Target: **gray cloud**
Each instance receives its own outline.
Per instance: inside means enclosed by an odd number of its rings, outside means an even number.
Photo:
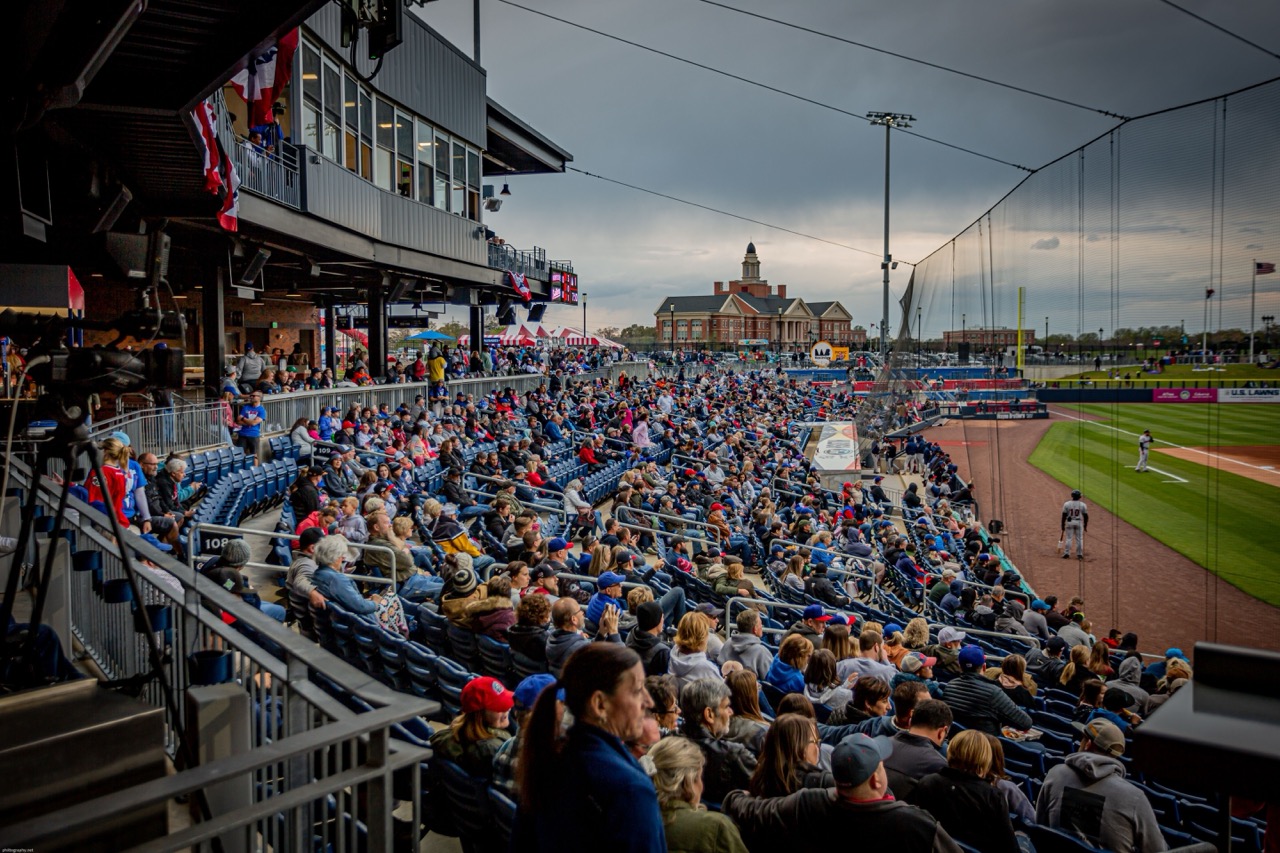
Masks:
[[[1038,240],[1031,245],[1031,248],[1035,250],[1053,250],[1058,248],[1060,244],[1059,238],[1055,236],[1054,237],[1046,238]]]
[[[485,222],[516,247],[544,246],[551,257],[572,259],[590,298],[589,323],[651,322],[658,298],[678,293],[709,293],[712,281],[737,277],[745,242],[755,240],[768,278],[812,299],[840,298],[863,324],[878,317],[885,133],[845,117],[664,60],[495,2],[482,4],[483,56],[490,96],[573,153],[578,167],[871,251],[872,257],[738,222],[577,175],[511,178],[512,198]],[[821,0],[783,6],[740,0],[741,7],[1133,116],[1220,94],[1274,75],[1273,60],[1171,10],[1156,6],[1084,0],[1072,6],[989,0],[979,7],[945,0],[924,0],[913,6]],[[896,110],[915,113],[919,132],[1030,166],[1045,164],[1108,130],[1114,120],[848,47],[687,0],[655,0],[647,4],[600,3],[589,0],[527,0],[539,9],[851,110]],[[903,135],[893,136],[892,253],[918,261],[949,241],[1025,177],[1017,171]],[[1199,240],[1197,232],[1175,214],[1209,199],[1213,107],[1207,104],[1194,134],[1185,134],[1180,158],[1164,165],[1172,178],[1139,201],[1153,216],[1118,224],[1125,235],[1165,229],[1171,240]],[[1076,282],[1078,272],[1057,262],[1071,261],[1079,234],[1074,181],[1044,182],[1041,203],[1002,224],[999,233],[1023,248],[1030,242],[1011,233],[1057,234],[1064,251],[1035,253],[1037,263],[1055,262],[1036,280]],[[1200,11],[1235,32],[1275,32],[1280,26],[1280,4],[1215,4]],[[432,3],[417,12],[467,54],[471,52],[471,3]],[[1086,239],[1109,254],[1108,193],[1093,191],[1086,199]],[[1270,113],[1250,111],[1245,97],[1232,99],[1230,132],[1265,139]],[[1274,203],[1229,221],[1227,227],[1275,229]],[[1022,249],[998,264],[997,276],[1028,281],[1032,268]],[[1146,168],[1141,152],[1121,140],[1122,188]],[[1092,155],[1083,162],[1087,177],[1107,175],[1105,162]],[[581,323],[581,312],[561,307],[549,321]],[[908,280],[900,267],[891,283],[897,299]],[[1229,181],[1228,201],[1248,195]],[[1197,257],[1188,269],[1208,271]]]

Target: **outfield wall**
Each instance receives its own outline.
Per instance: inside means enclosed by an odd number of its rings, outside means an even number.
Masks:
[[[1043,403],[1268,403],[1280,404],[1280,388],[1232,388],[1045,388],[1036,390],[1036,399]]]

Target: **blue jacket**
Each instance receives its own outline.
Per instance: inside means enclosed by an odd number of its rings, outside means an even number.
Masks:
[[[652,782],[618,738],[596,727],[579,722],[571,730],[558,760],[556,808],[532,814],[522,807],[517,813],[511,848],[526,853],[597,853],[603,849],[612,853],[665,853],[667,847],[661,814]],[[566,825],[566,819],[572,822],[571,832]]]
[[[786,663],[779,657],[775,656],[774,660],[767,673],[764,680],[786,693],[804,693],[805,686],[803,673],[796,668]]]
[[[562,440],[564,436],[559,426],[552,420],[548,420],[543,427],[543,431],[547,438],[553,442],[558,442]]]
[[[355,583],[345,575],[329,567],[323,567],[316,570],[313,576],[313,582],[318,591],[327,599],[335,601],[344,609],[357,614],[370,614],[376,611],[377,605],[361,596]]]
[[[620,609],[622,608],[622,604],[619,600],[606,595],[602,592],[597,591],[591,598],[588,604],[585,616],[587,621],[598,625],[604,613],[606,608],[611,606]]]

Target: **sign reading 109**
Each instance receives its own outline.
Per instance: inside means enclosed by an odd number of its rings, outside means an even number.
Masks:
[[[809,352],[810,359],[816,366],[825,367],[829,365],[833,357],[833,349],[830,342],[824,340],[820,340],[813,343]]]

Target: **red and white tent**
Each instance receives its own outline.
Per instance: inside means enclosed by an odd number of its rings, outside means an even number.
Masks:
[[[551,330],[550,335],[564,346],[601,346],[613,348],[621,348],[620,344],[608,339],[583,333],[583,329],[561,326]]]
[[[507,327],[498,337],[498,343],[503,346],[532,346],[551,337],[546,329],[539,324],[530,324],[526,323]],[[459,346],[466,348],[470,346],[470,335],[461,335],[458,340]]]

